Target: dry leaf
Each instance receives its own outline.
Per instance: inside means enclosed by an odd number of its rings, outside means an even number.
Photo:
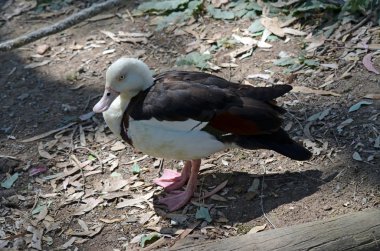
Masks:
[[[128,184],[129,182],[128,180],[124,180],[119,178],[113,178],[115,179],[106,180],[105,182],[103,191],[108,193],[110,192],[114,192],[122,188]]]
[[[277,17],[271,18],[267,17],[263,17],[262,19],[261,17],[261,23],[264,27],[277,36],[282,37],[286,36],[284,31],[281,27],[280,23]]]
[[[296,36],[306,36],[307,34],[307,33],[302,31],[290,28],[283,28],[284,33],[286,34],[290,34]]]
[[[376,100],[380,100],[380,94],[372,93],[368,94],[367,94],[362,98],[372,99]]]
[[[103,202],[103,199],[101,198],[96,199],[94,198],[87,198],[89,199],[85,199],[82,201],[86,203],[84,204],[83,204],[78,208],[75,211],[72,215],[81,215],[86,213],[90,211],[96,207],[99,204]]]
[[[31,63],[25,66],[24,69],[32,69],[42,66],[49,64],[52,61],[50,60],[45,60],[41,62],[37,62]]]
[[[237,41],[245,45],[249,45],[252,46],[257,44],[258,42],[259,41],[250,37],[242,37],[235,34],[233,34],[232,37]]]
[[[98,220],[108,224],[112,224],[117,222],[121,222],[121,221],[125,220],[125,217],[121,217],[123,218],[117,218],[111,219],[101,218]]]
[[[340,94],[330,91],[321,90],[317,90],[302,86],[294,86],[292,90],[292,92],[299,93],[309,94],[326,95],[337,96],[341,96]]]
[[[118,43],[120,42],[120,39],[116,36],[117,35],[109,31],[101,30],[99,31],[104,34],[110,38],[114,41]]]
[[[60,247],[65,250],[71,246],[76,240],[77,238],[75,237],[73,237],[70,239],[65,243]]]
[[[380,73],[374,66],[371,60],[372,60],[372,53],[368,53],[370,54],[365,55],[363,59],[363,64],[366,68],[368,71],[373,72],[376,74],[380,74]]]
[[[132,199],[126,199],[122,201],[116,205],[116,208],[122,208],[127,207],[134,206],[148,200],[149,199],[153,196],[154,192],[154,191],[151,192],[145,195],[141,195]]]
[[[42,245],[41,247],[42,242],[42,238],[43,230],[40,230],[35,228],[31,226],[28,226],[27,229],[27,231],[32,233],[33,234],[31,242],[31,247],[38,250],[42,250]]]
[[[247,234],[251,234],[259,232],[265,229],[267,225],[268,224],[263,224],[265,225],[257,226],[253,227]]]
[[[122,141],[118,141],[111,147],[111,151],[118,151],[122,150],[126,148],[126,145],[121,142]]]
[[[231,58],[235,58],[251,50],[252,48],[253,50],[253,46],[251,45],[246,45],[244,46],[229,53],[229,54]]]
[[[40,142],[38,146],[38,152],[41,157],[48,159],[52,159],[54,157],[42,148],[44,148],[44,147],[42,142]]]
[[[39,214],[37,215],[36,220],[37,223],[43,220],[44,220],[48,213],[48,209],[47,206],[43,206]]]

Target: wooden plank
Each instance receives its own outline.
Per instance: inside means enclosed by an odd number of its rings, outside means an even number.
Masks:
[[[380,250],[380,209],[373,209],[371,210],[348,214],[333,218],[271,230],[213,241],[198,242],[188,243],[184,245],[170,250],[195,250],[210,251],[243,250],[241,251],[272,250],[284,251],[291,250],[335,251],[344,250]]]

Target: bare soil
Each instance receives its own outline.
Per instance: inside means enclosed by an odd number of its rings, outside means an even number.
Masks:
[[[180,242],[225,238],[247,233],[252,227],[266,225],[265,230],[318,220],[370,208],[380,208],[380,180],[379,149],[374,147],[374,139],[379,136],[380,102],[376,100],[371,104],[349,114],[348,109],[368,93],[380,93],[380,77],[367,71],[359,61],[350,72],[351,76],[336,81],[326,88],[341,96],[323,96],[315,94],[290,93],[279,99],[279,103],[289,111],[285,116],[285,124],[291,136],[303,141],[312,136],[315,154],[310,161],[296,162],[270,151],[231,150],[211,156],[200,176],[198,191],[209,191],[228,179],[227,185],[217,194],[222,197],[209,198],[191,203],[183,210],[169,214],[159,205],[143,203],[133,207],[115,208],[122,199],[105,200],[92,210],[80,216],[71,215],[83,204],[83,199],[101,196],[102,187],[113,172],[119,173],[123,179],[133,181],[129,186],[129,198],[136,194],[145,194],[156,189],[151,180],[159,175],[156,159],[148,157],[138,163],[141,169],[140,176],[133,176],[130,164],[123,164],[145,155],[128,146],[120,151],[111,151],[116,141],[99,114],[58,133],[26,144],[20,141],[79,120],[78,116],[89,112],[103,91],[105,69],[120,56],[132,56],[144,49],[141,57],[155,72],[175,68],[176,57],[185,54],[189,43],[195,40],[194,35],[184,31],[187,27],[178,27],[158,33],[150,23],[151,17],[135,17],[133,23],[130,19],[124,20],[116,15],[111,18],[92,22],[85,22],[65,31],[10,52],[0,53],[0,100],[0,153],[17,159],[0,158],[0,182],[7,178],[7,174],[21,173],[11,189],[0,188],[0,229],[9,240],[8,247],[25,248],[33,235],[25,229],[36,221],[32,211],[39,205],[48,205],[48,218],[34,224],[35,228],[44,229],[42,245],[44,250],[60,247],[74,236],[78,239],[70,248],[76,247],[80,250],[129,250],[138,248],[138,243],[129,243],[135,236],[156,231],[166,234],[162,247]],[[284,69],[273,65],[272,61],[282,50],[298,56],[302,53],[303,38],[292,37],[289,42],[275,41],[271,50],[256,49],[250,57],[236,61],[237,68],[223,68],[215,74],[241,83],[248,74],[273,71],[274,83],[289,83],[289,76],[283,73]],[[302,72],[292,76],[291,85],[317,89],[332,72],[339,76],[351,65],[340,58],[344,48],[329,49],[320,59],[324,63],[339,63],[339,69]],[[64,9],[53,17],[42,17],[27,11],[0,26],[0,34],[4,40],[44,26],[71,13],[70,9]],[[211,39],[215,36],[228,37],[239,29],[247,28],[251,22],[243,20],[224,22],[204,17],[190,27],[197,33]],[[93,154],[92,170],[83,171],[82,175],[94,170],[100,172],[85,177],[78,173],[76,179],[68,180],[65,187],[62,180],[47,180],[43,178],[74,167],[69,158],[73,154],[83,163]],[[99,30],[152,33],[147,43],[116,43],[104,35]],[[195,216],[199,203],[209,208],[213,222],[200,221],[197,227],[184,239],[178,241],[177,234],[198,221]],[[82,231],[77,219],[83,220],[89,226],[101,224],[102,230],[92,237],[75,235],[74,231]],[[213,58],[213,63],[218,65],[229,60],[228,49],[220,49]],[[331,107],[330,113],[323,119],[308,125],[307,117]],[[40,58],[36,56],[36,47],[45,43],[52,48]],[[50,59],[49,64],[31,69],[24,68],[28,63]],[[48,167],[47,171],[31,177],[29,171],[37,166]],[[112,153],[120,163],[114,171],[110,170],[112,161],[104,162]],[[173,169],[181,167],[181,162],[165,160],[164,167]],[[103,39],[98,48],[85,49],[86,44]],[[84,197],[69,201],[68,196],[84,190]],[[338,132],[337,127],[349,117],[354,121]],[[86,141],[85,148],[80,148],[80,126],[83,130]],[[259,179],[259,190],[247,192],[255,179]],[[39,145],[49,153],[51,158],[44,158],[38,150]],[[247,80],[254,85],[272,84],[261,80]],[[358,152],[364,161],[353,160],[353,153]],[[57,222],[59,228],[49,231],[47,226]],[[107,224],[99,219],[121,219]],[[103,54],[105,49],[115,49],[115,53]],[[374,59],[374,65],[380,67],[380,57]],[[160,189],[154,196],[154,200],[163,195]],[[124,8],[109,13],[126,13]],[[94,151],[103,163],[101,167]],[[127,7],[132,11],[133,4]]]

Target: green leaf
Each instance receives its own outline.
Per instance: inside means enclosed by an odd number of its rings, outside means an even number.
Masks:
[[[96,161],[96,157],[90,154],[89,156],[88,154],[88,160],[94,161],[95,159]]]
[[[366,105],[370,105],[374,102],[370,101],[361,101],[357,103],[349,108],[349,112],[352,112],[357,110],[361,108],[362,106]]]
[[[261,23],[260,19],[257,19],[249,26],[248,31],[252,33],[255,33],[263,31],[265,28]]]
[[[18,178],[19,177],[19,173],[15,172],[17,173],[15,173],[11,176],[6,179],[2,182],[1,183],[1,187],[8,189],[12,187],[12,186]]]
[[[294,58],[289,57],[285,57],[274,61],[274,65],[283,67],[286,66],[293,65],[297,63],[297,60]]]
[[[235,18],[235,16],[233,12],[231,11],[226,11],[219,9],[214,8],[212,5],[209,5],[207,8],[208,13],[209,13],[213,18],[218,19],[230,20]]]
[[[140,171],[140,166],[135,162],[132,166],[132,173],[135,174],[139,174],[141,170]]]
[[[152,12],[154,11],[163,13],[164,12],[172,11],[182,9],[184,8],[187,3],[188,5],[189,0],[167,0],[165,1],[155,1],[145,2],[139,5],[137,9],[138,11],[145,12]]]
[[[186,65],[193,65],[201,69],[205,69],[209,68],[207,61],[211,59],[211,55],[209,54],[202,54],[198,52],[192,52],[184,56],[183,56],[178,59],[177,60],[176,64],[179,66]]]
[[[160,235],[157,233],[151,233],[151,234],[143,236],[140,241],[140,246],[143,248],[147,245],[152,243],[156,241],[160,238]]]
[[[159,31],[171,25],[175,24],[179,24],[184,22],[190,18],[190,15],[186,15],[185,12],[173,12],[167,16],[164,17],[158,22],[156,30]]]
[[[208,208],[204,207],[201,207],[197,209],[195,217],[197,218],[195,219],[200,219],[205,220],[210,223],[212,220],[212,219],[209,212]]]
[[[320,63],[316,60],[307,59],[303,61],[304,64],[311,67],[316,67],[320,65]]]

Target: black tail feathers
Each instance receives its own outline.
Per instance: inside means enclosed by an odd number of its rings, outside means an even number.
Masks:
[[[292,159],[302,161],[310,159],[313,154],[308,150],[290,138],[286,132],[281,129],[276,132],[271,134],[251,136],[239,136],[235,139],[235,143],[239,146],[243,148],[250,149],[266,149],[273,150],[279,153]]]

